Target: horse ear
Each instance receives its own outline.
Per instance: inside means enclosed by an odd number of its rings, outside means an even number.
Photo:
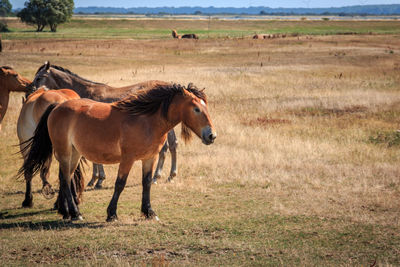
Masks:
[[[48,71],[50,67],[51,66],[49,61],[46,61],[45,64],[45,70]]]

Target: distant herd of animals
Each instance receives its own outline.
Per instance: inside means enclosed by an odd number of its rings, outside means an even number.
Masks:
[[[287,36],[287,34],[256,34],[251,38],[256,39],[265,39],[282,38],[286,38]],[[173,38],[178,39],[199,39],[199,37],[195,34],[193,33],[181,35],[178,35],[177,31],[174,29],[173,28],[172,33]],[[295,36],[297,36],[297,34],[292,35]]]
[[[204,92],[192,84],[184,86],[175,83],[153,80],[118,88],[88,80],[64,68],[45,62],[37,71],[32,81],[18,74],[13,68],[6,66],[0,67],[0,128],[8,106],[10,91],[25,92],[23,104],[17,123],[17,133],[23,158],[23,164],[15,177],[24,176],[26,183],[26,192],[22,207],[33,207],[33,199],[31,183],[34,175],[39,173],[42,180],[42,192],[47,198],[55,194],[48,181],[51,162],[53,154],[59,163],[59,193],[54,206],[65,220],[83,220],[79,207],[84,189],[84,179],[82,174],[81,161],[88,160],[93,162],[93,174],[88,186],[93,186],[97,180],[96,187],[100,189],[105,176],[102,164],[112,164],[119,163],[119,167],[113,195],[107,210],[107,221],[117,220],[117,206],[119,197],[125,186],[128,175],[134,162],[138,160],[142,161],[142,198],[141,211],[146,218],[158,218],[150,204],[150,187],[160,177],[166,153],[169,147],[172,157],[171,171],[168,180],[173,179],[177,173],[177,161],[176,156],[177,140],[173,128],[180,123],[182,138],[186,141],[190,140],[193,131],[206,145],[212,144],[217,136],[209,114],[207,98]]]
[[[287,34],[256,34],[251,37],[254,39],[267,39],[282,38],[286,38],[287,36]],[[194,34],[196,33],[191,33],[187,34],[179,35],[175,29],[173,29],[172,32],[172,37],[176,39],[199,39],[198,35]],[[1,35],[0,36],[0,52],[2,52],[2,48]],[[298,34],[294,33],[296,34],[291,34],[291,36],[298,36]]]
[[[286,38],[287,35],[285,34],[255,34],[253,37],[253,39],[263,39],[280,38]]]

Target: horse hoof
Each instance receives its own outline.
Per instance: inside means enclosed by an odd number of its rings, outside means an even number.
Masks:
[[[99,178],[94,188],[95,189],[102,189],[103,188],[102,184],[105,179],[106,178]]]
[[[72,216],[71,221],[83,221],[83,219],[82,215],[78,215],[77,217],[73,217]]]
[[[111,215],[113,216],[108,216],[106,220],[106,222],[114,222],[118,221],[118,219],[116,215]]]
[[[168,176],[167,182],[172,182],[172,180],[175,179],[173,178],[177,176],[177,172],[172,172],[169,177]]]
[[[157,184],[157,180],[162,176],[160,175],[158,175],[158,174],[154,176],[152,182],[153,184]]]
[[[52,188],[50,184],[45,184],[47,185],[44,185],[41,191],[42,195],[47,199],[52,199],[54,197],[55,193],[54,189]]]
[[[33,202],[30,200],[24,200],[22,203],[22,207],[25,208],[32,208],[33,206]]]
[[[150,220],[154,218],[154,219],[159,220],[158,217],[155,212],[151,209],[147,210],[146,212],[142,210],[142,214],[146,217],[145,218]]]
[[[92,187],[97,179],[97,177],[92,177],[92,178],[88,184],[87,183],[87,187]]]
[[[156,216],[153,218],[157,221],[161,221],[160,220],[158,216]]]
[[[97,190],[98,189],[102,189],[103,188],[102,185],[97,185],[93,188]]]

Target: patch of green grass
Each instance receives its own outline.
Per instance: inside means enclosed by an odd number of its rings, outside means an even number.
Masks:
[[[387,146],[388,147],[399,146],[400,144],[400,131],[381,131],[383,132],[378,132],[378,133],[374,135],[369,137],[368,141],[371,143],[376,144],[383,144]]]

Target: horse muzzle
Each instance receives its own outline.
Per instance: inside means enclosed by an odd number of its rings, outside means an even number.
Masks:
[[[213,143],[217,136],[216,132],[213,132],[213,129],[209,126],[207,126],[202,129],[202,142],[207,145],[209,145]]]

